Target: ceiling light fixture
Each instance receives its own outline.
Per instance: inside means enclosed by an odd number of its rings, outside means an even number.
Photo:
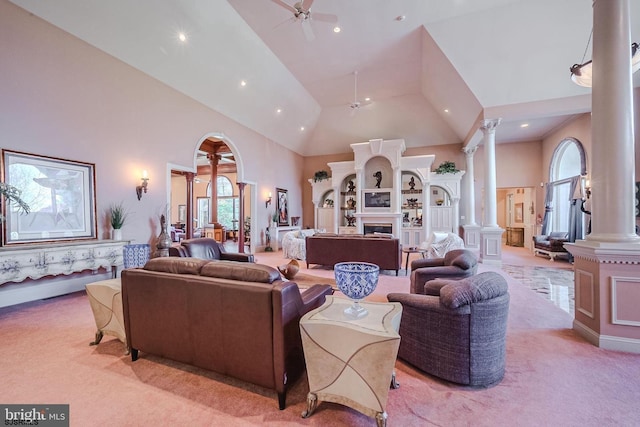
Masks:
[[[277,110],[276,108],[276,113],[280,114],[282,111],[279,107]]]
[[[241,86],[243,87],[247,85],[247,82],[245,80],[241,80],[240,83]]]
[[[333,28],[333,32],[335,33],[339,33],[341,32],[341,28],[338,26],[337,26]]]
[[[594,31],[592,30],[587,43],[581,64],[574,64],[570,69],[572,82],[584,87],[592,87],[592,60],[584,62],[591,40]],[[640,69],[640,51],[638,43],[631,43],[631,51],[632,73],[634,73]]]
[[[521,128],[525,128],[529,127],[529,124],[528,123],[524,123],[520,125]]]
[[[185,33],[181,32],[179,33],[178,34],[178,38],[181,42],[185,42],[187,39],[187,37]]]

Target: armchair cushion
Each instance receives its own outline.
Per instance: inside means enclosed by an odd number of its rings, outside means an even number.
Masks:
[[[440,290],[440,302],[445,306],[451,308],[457,308],[466,305],[495,298],[507,293],[508,287],[504,280],[496,280],[494,275],[480,274],[471,278],[463,279],[458,281],[440,280],[445,283]]]

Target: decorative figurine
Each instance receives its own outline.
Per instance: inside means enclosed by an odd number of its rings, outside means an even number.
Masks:
[[[350,215],[346,215],[345,217],[347,221],[347,226],[351,227],[354,226],[355,226],[356,218],[355,216]]]
[[[372,175],[376,178],[376,182],[375,186],[376,188],[380,188],[382,177],[382,173],[381,171],[378,171]]]
[[[355,186],[353,182],[353,180],[349,180],[348,183],[348,192],[354,192],[355,190]]]
[[[351,209],[355,209],[356,203],[355,199],[352,197],[348,199],[346,203],[347,207],[347,208]]]
[[[408,184],[409,184],[410,190],[414,190],[415,188],[415,181],[414,177],[411,177],[411,178]]]

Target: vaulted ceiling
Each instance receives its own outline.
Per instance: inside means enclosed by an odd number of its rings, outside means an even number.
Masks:
[[[311,20],[296,19],[291,10],[295,0],[109,0],[60,0],[52,1],[10,0],[21,7],[263,135],[305,156],[349,152],[349,144],[376,138],[404,138],[408,147],[466,142],[474,136],[480,118],[503,118],[495,136],[499,143],[539,139],[578,114],[591,111],[590,89],[577,86],[569,80],[569,66],[582,61],[592,27],[592,0],[305,0],[304,6],[311,4]],[[640,40],[640,2],[631,1],[632,40]],[[362,103],[359,109],[350,108],[355,101]],[[634,76],[634,86],[640,85],[640,76]],[[357,71],[357,95],[353,72]],[[590,44],[585,59],[592,57]]]

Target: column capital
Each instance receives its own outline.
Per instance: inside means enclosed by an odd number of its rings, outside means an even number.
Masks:
[[[474,147],[464,147],[460,150],[468,156],[473,156],[474,154],[477,150],[478,146],[476,145],[472,146]]]
[[[499,119],[486,119],[481,121],[480,128],[481,131],[486,134],[488,132],[492,133],[495,132],[495,128],[501,123],[501,118],[497,118]]]

